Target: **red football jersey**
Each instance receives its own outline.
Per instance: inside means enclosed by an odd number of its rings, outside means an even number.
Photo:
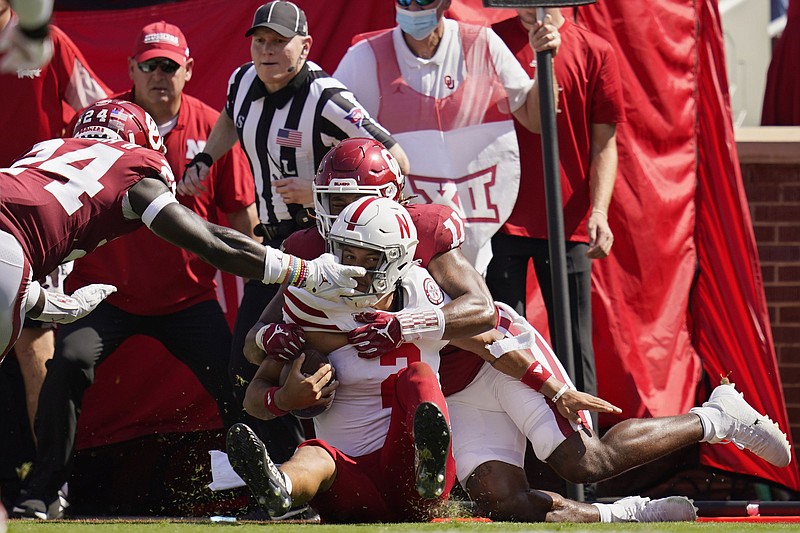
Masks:
[[[108,302],[130,313],[147,316],[168,314],[182,310],[201,302],[216,299],[216,268],[203,261],[196,255],[164,241],[150,231],[141,230],[121,238],[76,263],[67,283],[68,291],[93,283],[109,283],[118,287],[118,291],[107,298]],[[239,147],[235,147],[214,164],[204,184],[207,190],[196,196],[176,195],[179,202],[210,222],[221,225],[227,225],[225,214],[242,210],[255,201],[254,183],[247,160]],[[175,175],[180,176],[188,162],[202,150],[219,113],[197,99],[184,93],[176,125],[163,138],[167,149],[166,158]],[[116,97],[132,101],[133,95],[129,92]]]
[[[411,204],[406,207],[416,227],[419,241],[414,258],[421,260],[421,266],[426,267],[434,256],[458,247],[463,241],[463,223],[458,216],[451,208],[437,204]],[[456,347],[448,345],[441,350],[440,381],[445,396],[460,391],[472,381],[484,362],[479,356]],[[324,240],[316,228],[310,228],[293,234],[284,241],[283,247],[286,252],[304,259],[313,259],[325,252]]]
[[[83,256],[106,242],[143,226],[139,219],[126,219],[123,213],[123,200],[129,188],[145,177],[156,177],[167,183],[175,182],[166,160],[160,153],[122,141],[105,141],[67,138],[44,141],[36,145],[22,158],[0,173],[0,228],[14,235],[21,244],[32,269],[34,280],[52,272],[60,263]]]

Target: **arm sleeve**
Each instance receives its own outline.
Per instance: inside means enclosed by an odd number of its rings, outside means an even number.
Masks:
[[[377,79],[377,64],[372,48],[367,41],[361,41],[350,48],[341,60],[333,76],[351,91],[362,105],[372,116],[376,116],[379,111],[380,97]]]
[[[340,140],[353,137],[366,137],[375,139],[389,148],[395,145],[396,141],[385,128],[375,121],[363,106],[359,103],[351,92],[341,87],[326,89],[334,92],[321,111],[320,129],[325,133]]]
[[[513,112],[519,109],[525,102],[528,93],[535,81],[530,78],[508,47],[492,29],[487,28],[487,37],[491,56],[497,73],[506,91],[510,109]]]

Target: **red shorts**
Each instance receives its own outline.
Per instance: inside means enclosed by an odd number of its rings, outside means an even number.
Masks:
[[[369,454],[357,457],[350,457],[323,440],[315,439],[304,442],[299,446],[319,446],[330,454],[336,465],[336,478],[329,489],[316,495],[309,504],[317,510],[324,521],[349,523],[426,521],[431,518],[431,512],[446,500],[455,482],[455,462],[450,451],[446,469],[445,491],[437,500],[422,499],[415,489],[415,452],[412,435],[413,419],[417,407],[423,402],[432,402],[438,405],[449,422],[447,408],[436,376],[426,363],[414,363],[399,373],[395,385],[395,391],[390,424],[385,443],[381,449]]]

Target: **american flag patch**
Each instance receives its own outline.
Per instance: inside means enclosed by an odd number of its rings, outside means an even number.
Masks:
[[[277,133],[276,143],[281,146],[292,148],[300,148],[302,144],[302,132],[295,130],[283,128],[280,128]]]

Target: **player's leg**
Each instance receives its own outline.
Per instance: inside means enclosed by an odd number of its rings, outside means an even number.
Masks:
[[[569,500],[556,493],[530,489],[524,470],[520,467],[499,461],[489,461],[480,465],[475,469],[467,482],[467,492],[476,504],[478,514],[500,521],[541,522],[575,522],[584,523],[600,521],[600,514],[596,506]]]
[[[446,499],[455,482],[455,465],[450,449],[449,418],[446,405],[435,373],[426,363],[415,362],[399,372],[395,383],[391,419],[385,443],[380,455],[381,470],[384,474],[382,488],[388,494],[387,501],[400,516],[408,516],[410,520],[424,520],[429,518],[432,510],[438,506],[439,502]]]
[[[278,468],[272,460],[264,444],[247,424],[237,423],[228,430],[226,446],[229,460],[236,473],[244,480],[260,507],[274,517],[285,514],[292,506],[304,505],[319,493],[329,490],[336,476],[336,462],[330,453],[323,448],[311,442],[299,448],[295,454]]]
[[[148,330],[165,346],[168,351],[189,368],[216,403],[225,428],[230,427],[243,419],[241,406],[237,405],[227,373],[231,342],[230,328],[218,302],[214,300],[199,303],[177,312],[164,316],[150,317]]]
[[[25,259],[21,246],[11,234],[0,230],[0,294],[0,362],[11,349],[19,336],[24,319],[28,287],[30,282],[31,273],[30,266]]]
[[[55,324],[40,322],[26,319],[14,349],[23,379],[25,389],[26,405],[31,431],[34,432],[34,421],[37,409],[39,396],[46,373],[46,364],[53,356],[55,348]]]
[[[787,438],[777,425],[766,416],[760,414],[730,385],[719,385],[712,393],[709,401],[685,415],[647,419],[630,419],[615,425],[600,439],[583,431],[571,436],[556,448],[546,461],[561,475],[574,482],[599,481],[658,458],[681,448],[698,442],[721,443],[732,442],[741,448],[746,448],[765,460],[777,466],[785,466],[791,460],[791,453]]]

